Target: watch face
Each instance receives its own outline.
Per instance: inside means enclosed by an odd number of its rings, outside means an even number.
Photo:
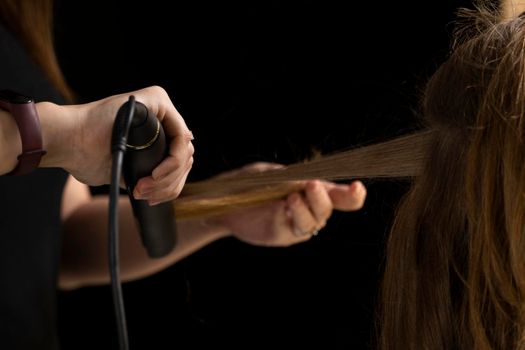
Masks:
[[[33,101],[33,99],[24,95],[18,93],[11,90],[0,90],[0,100],[3,100],[8,102],[12,104],[24,104],[29,103]]]

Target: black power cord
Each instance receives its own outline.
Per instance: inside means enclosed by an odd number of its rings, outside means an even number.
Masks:
[[[130,127],[135,111],[135,100],[134,96],[130,96],[128,102],[128,112],[124,113],[122,118],[117,118],[114,125],[111,145],[112,159],[111,182],[110,186],[109,207],[108,249],[111,284],[117,327],[119,346],[119,350],[129,350],[129,345],[124,304],[120,277],[119,254],[119,236],[118,213],[118,205],[120,194],[120,183],[123,161]]]
[[[134,187],[139,179],[150,174],[153,170],[168,155],[169,147],[164,131],[158,118],[150,113],[144,104],[135,100],[135,96],[130,96],[127,102],[123,104],[117,113],[114,123],[111,142],[112,164],[109,210],[109,242],[108,247],[109,265],[120,349],[125,350],[129,348],[124,307],[119,271],[119,245],[118,208],[121,174],[124,177],[134,215],[138,222],[138,227],[142,242],[150,258],[160,258],[170,253],[174,248],[176,241],[176,230],[173,203],[169,201],[150,207],[147,201],[137,200],[132,195]]]

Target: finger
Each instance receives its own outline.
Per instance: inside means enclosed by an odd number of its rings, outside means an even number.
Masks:
[[[194,147],[191,140],[183,140],[182,138],[178,138],[171,141],[170,145],[169,156],[165,159],[153,170],[152,174],[153,180],[159,180],[173,172],[175,172],[179,169],[185,170],[186,166],[189,162],[193,163]]]
[[[190,143],[186,152],[188,153],[188,158],[184,160],[178,160],[183,157],[178,154],[178,158],[170,155],[165,159],[153,170],[152,175],[139,179],[135,187],[134,193],[139,193],[144,194],[160,188],[161,186],[165,186],[175,181],[181,175],[191,170],[194,160],[193,156],[194,150],[193,145]]]
[[[280,201],[277,203],[269,203],[274,209],[272,216],[273,216],[273,239],[270,243],[274,246],[286,247],[297,243],[309,240],[312,237],[308,234],[304,235],[300,235],[293,229],[295,229],[290,207],[287,199],[286,201]]]
[[[140,179],[134,192],[135,198],[139,199],[148,200],[151,204],[155,204],[166,201],[175,199],[180,193],[185,183],[190,170],[191,170],[192,163],[190,160],[185,170],[181,169],[175,172],[173,172],[158,181],[155,180],[151,177],[147,177]]]
[[[151,197],[148,200],[148,204],[152,206],[164,202],[168,201],[173,200],[180,194],[185,183],[189,172],[186,172],[179,181],[176,182],[170,186],[165,188],[165,189],[158,192],[152,193]]]
[[[172,200],[179,196],[184,186],[189,173],[191,169],[191,164],[189,164],[187,170],[184,172],[179,172],[171,174],[157,183],[159,183],[158,190],[150,194],[147,199],[151,202],[154,203],[170,200]]]
[[[366,189],[362,182],[358,181],[354,181],[352,184],[348,185],[335,184],[331,183],[324,186],[327,186],[328,193],[332,201],[334,209],[345,211],[353,211],[361,209],[363,207],[366,197]]]
[[[146,199],[148,195],[155,191],[156,189],[156,183],[154,179],[151,176],[140,178],[133,190],[133,195],[135,199]]]
[[[309,236],[314,233],[317,229],[317,221],[314,217],[309,207],[301,195],[297,193],[294,193],[288,196],[287,201],[288,206],[290,215],[292,219],[293,225],[293,232],[296,236],[300,237],[305,236]]]
[[[176,167],[174,171],[170,171],[167,175],[158,179],[154,179],[153,176],[149,176],[139,179],[134,189],[133,195],[137,198],[143,199],[145,196],[157,191],[161,190],[165,187],[168,186],[172,183],[177,182],[185,175],[190,171],[193,163],[193,158],[190,158],[182,168],[182,166]],[[166,163],[170,164],[170,160],[166,160]]]
[[[316,229],[318,230],[325,226],[326,222],[332,213],[333,206],[332,205],[332,201],[325,187],[321,183],[320,181],[316,180],[315,181],[311,181],[306,184],[305,192],[309,207],[314,216],[317,221]]]

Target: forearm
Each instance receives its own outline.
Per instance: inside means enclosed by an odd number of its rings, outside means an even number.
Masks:
[[[62,249],[63,250],[59,283],[61,288],[70,289],[84,286],[105,284],[109,283],[109,275],[107,251],[107,218],[108,198],[104,196],[96,196],[95,198],[75,211],[64,224],[64,231]],[[167,256],[160,258],[152,259],[148,257],[142,244],[136,227],[129,200],[123,197],[120,201],[119,216],[120,250],[120,273],[123,281],[129,281],[139,279],[155,273],[173,264],[208,244],[229,234],[226,230],[216,225],[209,225],[202,221],[185,221],[177,222],[177,243],[175,249]]]

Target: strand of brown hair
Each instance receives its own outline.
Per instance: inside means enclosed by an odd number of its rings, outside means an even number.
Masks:
[[[210,216],[224,213],[248,206],[283,198],[290,193],[301,189],[304,184],[300,181],[313,179],[336,180],[343,180],[373,178],[410,178],[416,176],[420,173],[427,156],[427,149],[432,137],[432,131],[424,130],[387,141],[323,156],[310,161],[293,164],[283,168],[257,173],[244,174],[228,178],[217,178],[194,183],[188,183],[184,188],[181,196],[175,202],[177,218],[181,219]]]

